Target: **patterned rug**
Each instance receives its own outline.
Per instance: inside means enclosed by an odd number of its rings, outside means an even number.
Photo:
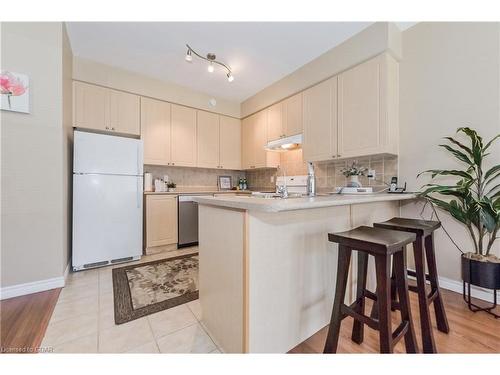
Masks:
[[[114,301],[115,324],[120,324],[194,300],[198,298],[198,253],[194,253],[161,260],[118,268],[112,270]]]

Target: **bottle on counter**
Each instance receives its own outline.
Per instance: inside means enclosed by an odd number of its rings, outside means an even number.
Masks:
[[[247,180],[245,177],[243,180],[243,189],[241,190],[248,190],[248,187]]]
[[[239,178],[239,181],[238,186],[239,190],[243,190],[243,179],[241,178]]]

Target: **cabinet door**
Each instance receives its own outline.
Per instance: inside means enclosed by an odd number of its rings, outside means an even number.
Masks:
[[[73,98],[74,102],[73,121],[73,126],[75,127],[102,130],[106,130],[110,127],[109,120],[109,90],[101,87],[80,82],[74,82],[73,87],[74,93]]]
[[[109,90],[110,104],[110,122],[111,130],[120,133],[136,135],[140,135],[140,98],[139,96],[119,91]]]
[[[186,166],[196,166],[196,153],[197,149],[196,132],[196,110],[186,107],[172,104],[171,109],[171,158],[172,160],[171,165]]]
[[[255,122],[253,128],[253,150],[255,157],[255,168],[261,168],[266,167],[267,161],[267,152],[264,147],[267,143],[267,110],[259,111],[255,116]]]
[[[361,156],[376,153],[380,151],[381,143],[381,116],[380,109],[381,87],[380,83],[381,67],[381,58],[375,58],[351,69],[343,73],[339,77],[339,153],[342,157]]]
[[[267,141],[277,140],[284,136],[282,117],[282,103],[277,103],[267,109]]]
[[[158,246],[173,244],[177,243],[178,230],[177,215],[177,197],[168,195],[147,195],[146,202],[146,245],[148,248]]]
[[[241,168],[241,145],[242,141],[241,136],[241,124],[240,120],[225,116],[220,116],[219,133],[219,163],[221,167],[225,169],[240,170]]]
[[[304,130],[303,153],[304,160],[309,161],[321,161],[330,160],[336,157],[337,151],[336,137],[337,129],[337,77],[334,77],[310,88],[303,93],[303,118]]]
[[[144,164],[163,165],[169,165],[171,158],[171,152],[170,148],[171,142],[170,136],[171,128],[170,118],[171,112],[171,107],[170,103],[142,97],[141,100],[141,138],[144,144]]]
[[[282,112],[283,120],[283,131],[286,136],[290,136],[302,133],[303,131],[303,125],[302,92],[287,99],[283,102]]]
[[[219,160],[219,115],[213,113],[202,111],[197,111],[197,166],[205,168],[219,168],[220,165]]]
[[[242,120],[241,125],[241,131],[242,165],[242,169],[248,169],[255,168],[255,154],[253,150],[254,141],[253,136],[254,131],[253,130],[255,119],[255,114]]]

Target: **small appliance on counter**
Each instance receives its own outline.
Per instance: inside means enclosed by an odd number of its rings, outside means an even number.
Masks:
[[[373,194],[374,192],[372,187],[336,187],[336,190],[331,194],[361,194],[359,195],[366,194]]]
[[[144,191],[147,192],[152,192],[153,190],[152,178],[152,174],[148,172],[147,172],[145,173],[144,174]]]
[[[397,177],[392,177],[391,180],[388,193],[394,193],[398,194],[405,193],[407,185],[405,181],[405,183],[403,187],[397,187],[398,181]]]

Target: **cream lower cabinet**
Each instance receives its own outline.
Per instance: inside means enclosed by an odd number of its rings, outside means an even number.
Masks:
[[[157,194],[148,194],[146,198],[145,212],[146,254],[157,252],[154,248],[171,246],[175,247],[178,241],[178,231],[177,196]]]
[[[170,165],[171,161],[171,107],[170,103],[143,97],[141,99],[141,136],[144,146],[144,164],[157,165]]]
[[[307,161],[323,161],[337,158],[337,77],[333,77],[321,83],[310,88],[303,92],[303,123],[304,127],[303,138],[303,158]]]
[[[140,135],[140,96],[85,83],[74,81],[73,86],[74,100],[73,104],[74,108],[73,126],[83,128],[99,130],[117,133],[135,135]]]
[[[384,54],[357,66],[339,75],[338,84],[338,154],[344,158],[384,153],[398,154],[397,140],[398,136],[398,64],[391,56]]]
[[[196,110],[191,108],[172,104],[171,107],[171,165],[182,166],[195,167],[197,163],[197,115]]]

